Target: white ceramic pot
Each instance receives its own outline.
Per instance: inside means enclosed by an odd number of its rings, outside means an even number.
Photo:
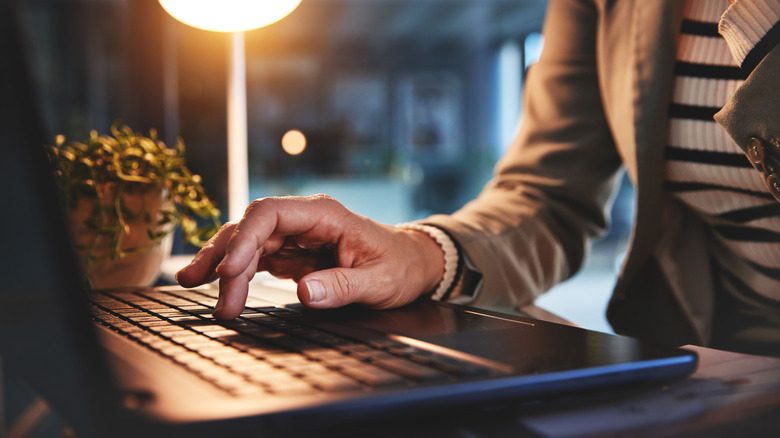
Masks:
[[[156,243],[149,235],[150,228],[153,232],[170,231],[174,224],[156,225],[162,217],[162,209],[170,209],[171,201],[167,198],[164,190],[157,188],[146,190],[125,191],[123,195],[125,208],[132,212],[152,219],[148,223],[143,217],[125,224],[125,234],[120,246],[120,252],[130,252],[118,257],[111,257],[113,236],[96,236],[95,232],[85,225],[85,221],[92,215],[98,199],[80,198],[76,208],[70,212],[70,221],[74,239],[82,264],[86,269],[92,287],[96,289],[148,286],[154,283],[159,276],[162,263],[170,256],[173,232],[169,232],[163,240]],[[101,186],[104,205],[112,205],[115,199],[116,185]],[[87,252],[92,254],[97,259],[87,263]]]

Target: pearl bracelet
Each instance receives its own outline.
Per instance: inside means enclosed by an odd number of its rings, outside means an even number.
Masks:
[[[442,279],[433,294],[431,298],[438,300],[442,299],[452,286],[457,274],[458,268],[459,256],[457,248],[449,236],[439,228],[433,226],[416,223],[403,223],[396,225],[396,228],[423,232],[435,240],[442,250],[444,255],[444,270]]]

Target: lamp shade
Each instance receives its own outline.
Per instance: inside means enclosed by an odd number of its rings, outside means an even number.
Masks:
[[[224,32],[240,32],[259,28],[273,23],[281,19],[290,13],[300,4],[301,0],[158,0],[164,10],[179,21],[194,27],[206,30]]]

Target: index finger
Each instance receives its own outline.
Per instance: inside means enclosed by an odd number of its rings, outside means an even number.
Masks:
[[[184,287],[194,287],[214,280],[216,275],[215,269],[223,258],[229,238],[232,233],[236,223],[228,223],[221,227],[218,231],[194,257],[190,264],[180,270],[176,275],[176,280]]]
[[[278,249],[279,245],[267,246],[270,236],[285,236],[298,235],[311,237],[325,243],[337,243],[342,233],[341,228],[328,225],[339,222],[335,218],[342,218],[346,209],[330,197],[323,195],[304,197],[266,198],[253,201],[247,209],[244,216],[235,228],[226,248],[224,257],[216,270],[220,277],[235,277],[246,271],[256,254],[263,255],[272,250]]]

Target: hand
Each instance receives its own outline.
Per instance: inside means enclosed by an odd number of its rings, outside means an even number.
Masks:
[[[443,255],[437,243],[425,234],[417,231],[403,230],[381,224],[347,210],[343,205],[324,194],[308,197],[266,198],[254,201],[239,222],[225,224],[194,258],[191,263],[176,274],[177,281],[184,287],[193,287],[219,279],[219,298],[214,314],[218,319],[232,319],[243,311],[248,292],[248,284],[256,272],[264,270],[278,277],[291,278],[298,283],[297,294],[303,304],[316,308],[331,308],[353,303],[359,303],[376,308],[398,307],[413,301],[426,292],[432,291],[441,279],[443,271]]]

